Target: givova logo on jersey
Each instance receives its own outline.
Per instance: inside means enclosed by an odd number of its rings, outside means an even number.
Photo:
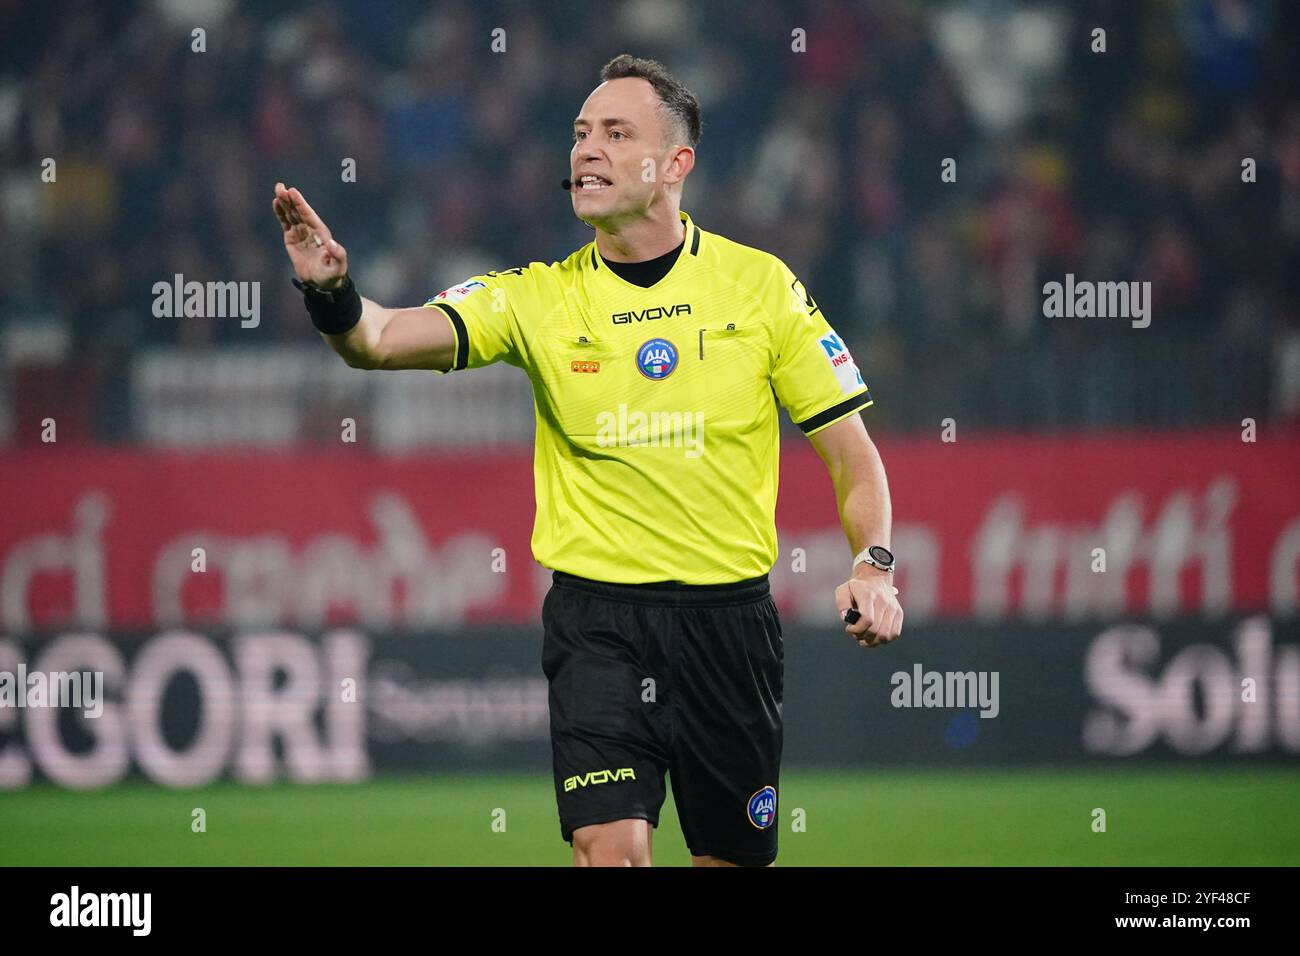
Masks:
[[[845,395],[858,392],[865,384],[860,372],[847,348],[838,334],[833,332],[818,340]]]
[[[750,821],[754,826],[760,829],[765,829],[770,827],[774,824],[776,815],[776,789],[768,784],[750,797],[747,807],[747,814]]]

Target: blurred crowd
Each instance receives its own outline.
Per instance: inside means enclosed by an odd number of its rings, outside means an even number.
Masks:
[[[803,280],[854,352],[877,397],[872,427],[937,430],[948,416],[972,428],[1049,430],[1235,423],[1244,417],[1294,421],[1300,410],[1300,126],[1299,5],[1250,0],[1059,3],[625,0],[607,3],[154,0],[150,2],[37,4],[0,0],[0,346],[11,436],[23,437],[28,407],[82,409],[87,439],[132,440],[131,365],[146,349],[318,344],[290,275],[270,200],[277,179],[300,187],[346,248],[362,294],[391,305],[413,305],[473,272],[561,258],[591,238],[557,184],[568,171],[571,120],[608,59],[622,51],[660,59],[701,98],[705,128],[682,204],[703,228],[779,254]],[[1153,299],[1149,329],[1118,319],[1045,318],[1042,285],[1070,274],[1095,281],[1150,281]],[[261,281],[261,321],[155,318],[152,287],[178,273],[200,281]],[[41,181],[45,160],[55,160],[56,181]],[[342,179],[344,160],[355,161],[355,183]]]

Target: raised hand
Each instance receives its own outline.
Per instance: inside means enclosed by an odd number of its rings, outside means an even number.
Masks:
[[[273,202],[273,209],[282,227],[285,247],[299,280],[327,290],[340,286],[347,272],[347,252],[333,237],[331,233],[297,188],[285,186],[281,181],[275,187],[276,196]]]

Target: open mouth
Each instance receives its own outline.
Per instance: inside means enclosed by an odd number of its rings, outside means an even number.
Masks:
[[[594,174],[586,174],[579,178],[578,185],[580,191],[598,191],[598,190],[611,187],[612,183],[608,180]]]

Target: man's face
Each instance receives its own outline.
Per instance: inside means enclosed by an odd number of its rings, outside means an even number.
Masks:
[[[669,151],[663,148],[664,128],[657,95],[650,83],[642,78],[626,77],[604,82],[587,98],[574,124],[574,144],[571,154],[572,199],[575,215],[592,226],[614,227],[644,216],[660,190],[661,165]],[[585,176],[600,177],[596,183],[585,181]]]

